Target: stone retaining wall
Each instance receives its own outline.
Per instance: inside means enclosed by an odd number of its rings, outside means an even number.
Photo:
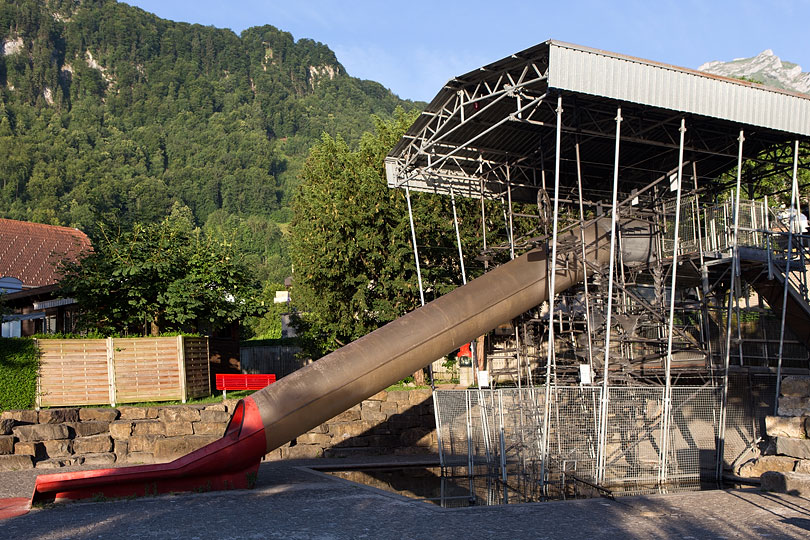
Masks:
[[[101,467],[117,464],[138,464],[167,462],[206,445],[222,436],[237,400],[228,400],[221,403],[203,405],[107,408],[103,409],[77,408],[7,411],[0,414],[0,471],[28,468],[54,468],[77,465]],[[265,458],[274,460],[283,459],[398,454],[430,453],[437,451],[432,401],[429,389],[398,392],[381,392],[268,454]]]
[[[778,408],[778,416],[766,416],[766,433],[770,440],[762,456],[744,463],[739,469],[738,474],[743,477],[762,479],[762,489],[774,491],[784,491],[789,485],[791,490],[795,490],[796,485],[805,485],[805,494],[810,494],[810,417],[810,376],[787,376],[782,379]]]

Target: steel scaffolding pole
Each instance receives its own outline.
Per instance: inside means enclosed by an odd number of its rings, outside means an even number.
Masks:
[[[424,306],[425,302],[423,285],[421,275],[421,270],[420,266],[416,236],[411,202],[409,186],[406,184],[405,189],[406,193],[406,197],[412,241],[419,289],[421,305]]]
[[[511,179],[510,168],[507,166],[506,170],[507,174],[507,179],[508,219],[508,223],[510,247],[510,259],[515,259],[515,254],[514,232],[513,223],[513,214],[511,192]]]
[[[601,398],[597,477],[597,483],[602,483],[605,475],[607,434],[607,419],[609,398],[608,393],[610,339],[611,331],[611,320],[614,266],[615,264],[616,236],[618,213],[617,199],[618,195],[619,161],[622,116],[621,115],[621,107],[617,107],[615,145],[613,180],[611,227],[610,242],[607,310],[606,317],[606,333],[603,364],[603,386]]]
[[[407,182],[405,186],[407,204],[412,241],[420,296],[420,302],[423,307],[425,304],[425,300],[418,251],[413,215],[409,187]],[[428,370],[430,379],[431,389],[433,392],[435,389],[435,383],[432,363],[428,365]]]
[[[778,403],[781,390],[781,373],[782,369],[786,315],[786,310],[792,254],[793,244],[793,234],[794,218],[797,225],[799,225],[799,218],[801,214],[799,207],[797,173],[798,161],[799,141],[796,139],[794,149],[792,183],[790,209],[788,213],[788,241],[782,305],[780,333],[776,382],[774,406],[774,415],[778,415]],[[767,212],[767,204],[764,212]]]
[[[550,403],[551,399],[551,378],[552,366],[555,362],[554,307],[555,303],[558,223],[559,211],[560,161],[560,153],[562,114],[562,95],[557,97],[557,106],[556,113],[557,119],[555,153],[555,180],[551,245],[551,259],[549,281],[549,292],[548,299],[549,303],[548,336],[543,427],[543,439],[541,459],[541,481],[545,484],[549,439]]]
[[[579,142],[575,146],[577,170],[577,178],[581,232],[580,234],[583,275],[587,275],[584,229],[585,217],[584,212],[580,157],[580,153]],[[583,279],[585,299],[586,319],[586,330],[588,353],[588,365],[590,372],[590,377],[593,378],[593,357],[591,327],[591,317],[590,302],[588,286],[588,279]]]
[[[673,246],[673,256],[671,268],[671,281],[667,351],[665,362],[665,382],[662,418],[661,449],[659,479],[660,484],[664,484],[667,478],[669,434],[669,428],[671,409],[671,373],[673,338],[675,297],[679,246],[679,233],[682,187],[683,151],[686,128],[685,119],[681,119],[680,134],[680,146],[679,150],[676,197],[676,203]]]
[[[451,200],[455,232],[460,264],[461,275],[463,284],[467,283],[465,267],[459,228],[456,207],[454,192],[451,187]]]
[[[737,174],[733,220],[732,245],[732,266],[730,274],[731,279],[730,283],[727,316],[725,352],[724,357],[723,385],[720,416],[718,430],[717,461],[716,471],[717,481],[722,482],[724,457],[726,414],[727,414],[729,368],[730,359],[732,303],[735,292],[735,285],[738,274],[738,243],[739,207],[741,184],[743,145],[745,140],[744,131],[740,129],[738,140],[738,151]]]

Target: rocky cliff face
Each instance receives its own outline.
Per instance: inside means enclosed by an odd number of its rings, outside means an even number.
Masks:
[[[701,65],[698,70],[719,75],[736,78],[741,78],[777,88],[804,93],[810,93],[810,73],[802,71],[802,67],[796,64],[784,61],[774,54],[772,50],[768,49],[752,58],[738,58],[729,62],[713,61]]]

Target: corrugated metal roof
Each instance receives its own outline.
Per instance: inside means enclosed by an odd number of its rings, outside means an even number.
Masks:
[[[584,190],[599,190],[613,170],[616,107],[622,106],[621,188],[630,191],[653,180],[677,164],[678,134],[681,118],[687,117],[687,150],[702,179],[715,185],[714,178],[736,165],[738,130],[745,130],[744,158],[758,162],[760,155],[785,145],[794,138],[810,135],[810,96],[738,80],[551,40],[449,80],[389,154],[385,164],[388,186],[401,188],[407,180],[411,190],[467,196],[499,197],[507,188],[507,172],[511,172],[512,199],[532,202],[543,176],[548,183],[554,155],[557,95],[562,96],[562,161],[573,161],[573,143],[579,142],[582,153],[582,174]],[[577,185],[572,167],[562,167],[560,180],[563,185]],[[538,103],[531,109],[519,114],[518,110],[528,102]]]
[[[802,135],[810,135],[810,96],[658,63],[555,41],[549,41],[549,87],[705,116]]]

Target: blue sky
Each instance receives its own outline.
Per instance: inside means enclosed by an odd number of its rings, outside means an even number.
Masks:
[[[294,34],[295,39],[308,38],[328,44],[350,75],[380,82],[403,98],[429,101],[448,79],[546,40],[555,39],[695,69],[703,62],[753,56],[768,48],[783,60],[801,64],[805,72],[810,70],[810,0],[652,0],[642,1],[576,0],[548,2],[502,0],[432,1],[413,0],[405,2],[306,0],[128,0],[132,4],[166,19],[230,28],[238,33],[248,27],[269,24]]]

